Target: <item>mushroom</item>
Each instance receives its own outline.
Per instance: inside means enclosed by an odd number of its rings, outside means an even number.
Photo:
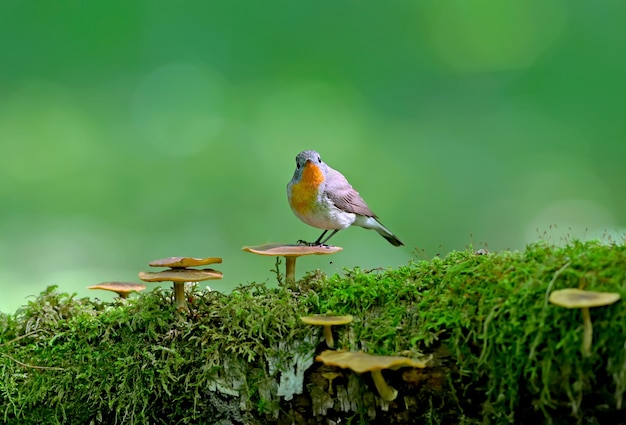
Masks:
[[[146,285],[137,283],[121,282],[104,282],[99,284],[87,287],[90,289],[98,289],[111,291],[117,293],[120,298],[127,298],[131,292],[136,292],[141,291],[146,289]]]
[[[328,380],[329,386],[328,391],[329,395],[333,395],[333,392],[332,381],[336,378],[340,376],[340,373],[336,372],[325,372],[320,374],[322,377]]]
[[[218,257],[197,258],[189,257],[170,257],[162,259],[156,260],[150,262],[149,265],[153,267],[159,267],[182,268],[201,266],[205,265],[222,263],[222,258]]]
[[[295,266],[297,257],[309,255],[328,255],[344,250],[340,247],[322,245],[318,246],[296,245],[290,244],[267,244],[258,246],[247,246],[242,248],[243,251],[249,252],[255,254],[267,256],[281,256],[286,258],[286,279],[291,282],[295,282]]]
[[[575,288],[568,288],[566,289],[556,290],[551,293],[548,300],[555,305],[567,308],[581,308],[583,317],[583,339],[582,352],[584,356],[590,356],[592,343],[593,331],[589,308],[609,305],[616,302],[621,298],[619,293],[588,291]]]
[[[334,348],[334,342],[331,327],[334,325],[343,325],[351,323],[354,320],[352,315],[337,316],[327,315],[314,315],[312,316],[304,316],[299,318],[306,324],[311,325],[320,325],[324,327],[323,332],[326,343],[329,348]]]
[[[382,399],[389,402],[394,400],[398,394],[397,390],[387,384],[382,374],[382,369],[387,369],[396,370],[404,367],[425,368],[427,363],[400,356],[387,356],[371,355],[361,351],[355,352],[326,350],[316,357],[316,360],[322,362],[324,365],[350,369],[359,374],[367,372],[371,372],[374,383]]]
[[[212,279],[222,279],[222,273],[213,269],[192,269],[186,267],[199,266],[210,264],[221,263],[223,259],[216,257],[201,258],[181,257],[169,257],[150,262],[149,265],[155,267],[170,267],[170,269],[158,272],[139,272],[139,278],[144,281],[153,282],[171,281],[174,285],[175,302],[177,310],[186,310],[187,306],[184,291],[184,282],[197,282]]]

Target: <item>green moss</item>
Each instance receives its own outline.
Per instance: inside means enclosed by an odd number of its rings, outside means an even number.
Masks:
[[[301,324],[299,315],[311,313],[354,314],[353,324],[335,329],[337,346],[379,354],[434,355],[435,365],[446,372],[440,384],[431,379],[410,387],[396,375],[388,375],[405,396],[413,396],[424,423],[504,423],[535,419],[566,423],[621,410],[626,389],[626,310],[622,303],[590,311],[594,325],[593,353],[588,359],[581,355],[582,320],[580,311],[555,307],[546,301],[551,290],[569,287],[618,292],[626,298],[626,249],[622,245],[573,242],[562,249],[539,243],[519,252],[476,255],[472,250],[450,253],[446,258],[412,262],[397,269],[366,271],[357,268],[329,278],[316,271],[299,281],[295,290],[254,284],[238,288],[229,295],[195,290],[189,293],[190,312],[183,316],[173,308],[170,291],[160,289],[111,304],[73,297],[50,288],[13,315],[0,314],[0,420],[10,423],[200,423],[207,420],[230,419],[242,423],[268,423],[301,408],[293,397],[302,389],[306,397],[327,388],[313,381],[313,354],[321,339],[321,330]],[[354,413],[358,424],[372,418],[368,378],[336,378],[337,393],[364,391],[353,406],[342,407],[325,400],[324,411]]]

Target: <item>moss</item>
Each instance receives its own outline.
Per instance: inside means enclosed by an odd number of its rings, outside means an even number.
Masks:
[[[398,422],[446,423],[581,422],[583,417],[601,423],[603,415],[623,411],[626,382],[626,310],[621,303],[591,310],[594,327],[593,354],[587,358],[581,356],[582,320],[579,311],[554,307],[546,301],[551,290],[569,287],[618,292],[626,298],[626,249],[623,245],[573,242],[560,249],[543,243],[529,246],[525,251],[477,255],[471,249],[428,261],[416,261],[396,269],[367,271],[356,268],[331,277],[312,271],[292,289],[255,284],[239,287],[230,294],[195,290],[189,293],[189,314],[175,312],[169,291],[160,289],[111,304],[76,298],[49,288],[14,314],[0,314],[0,420],[9,423],[219,423],[220,419],[234,423],[316,423],[315,411],[357,423],[386,418]],[[405,402],[384,405],[373,395],[371,378],[344,371],[333,382],[336,398],[328,397],[328,382],[319,378],[320,365],[311,361],[316,350],[321,350],[321,331],[300,323],[299,315],[328,312],[355,315],[353,324],[335,328],[337,346],[381,354],[403,354],[411,357],[432,356],[432,368],[425,372],[408,370],[388,373],[385,378],[400,391]]]

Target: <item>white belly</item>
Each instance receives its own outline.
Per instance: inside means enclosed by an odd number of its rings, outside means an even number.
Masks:
[[[325,202],[319,202],[316,207],[311,213],[305,214],[300,214],[294,210],[297,217],[307,224],[317,228],[325,230],[344,229],[352,225],[356,219],[356,214],[342,211],[331,204],[329,205]]]

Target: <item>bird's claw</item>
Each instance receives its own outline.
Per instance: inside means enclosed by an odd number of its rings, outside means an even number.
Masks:
[[[323,244],[318,242],[309,242],[302,240],[298,240],[297,243],[299,245],[303,245],[311,247],[330,247],[330,245]]]
[[[315,246],[320,245],[313,242],[308,242],[304,240],[298,240],[297,243],[299,245],[311,246]]]

